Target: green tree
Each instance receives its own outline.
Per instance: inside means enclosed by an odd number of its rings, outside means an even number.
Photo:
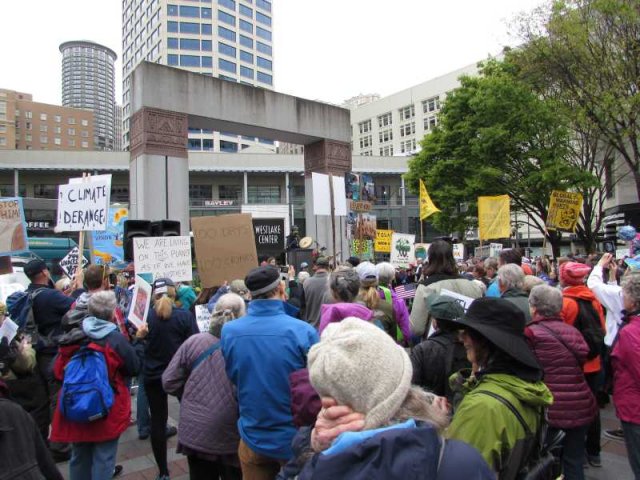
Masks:
[[[509,194],[514,209],[527,214],[529,225],[543,233],[551,190],[567,190],[595,182],[592,175],[572,167],[567,161],[570,144],[570,133],[563,116],[558,114],[556,104],[535,94],[527,84],[518,79],[519,70],[513,63],[490,60],[481,67],[481,76],[460,78],[461,86],[448,95],[440,114],[438,127],[423,139],[421,152],[411,160],[406,178],[411,189],[418,192],[418,179],[425,179],[431,197],[442,212],[434,215],[433,222],[441,230],[463,232],[477,223],[477,196]],[[558,232],[548,232],[548,238],[557,255],[561,236]]]

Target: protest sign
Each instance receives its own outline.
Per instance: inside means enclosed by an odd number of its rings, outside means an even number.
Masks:
[[[360,213],[368,213],[372,211],[373,206],[372,202],[364,201],[360,201],[348,200],[348,209],[353,212]]]
[[[18,325],[9,318],[5,318],[0,328],[0,339],[6,338],[8,343],[10,343],[16,335],[18,331]]]
[[[105,178],[95,180],[89,177],[83,182],[60,185],[58,193],[58,207],[56,231],[83,231],[87,230],[102,231],[107,230],[111,182]]]
[[[375,243],[374,248],[375,252],[386,253],[391,253],[391,238],[394,230],[387,230],[377,229],[376,232]]]
[[[211,318],[211,314],[208,309],[206,305],[196,305],[195,308],[196,321],[200,332],[208,332],[209,330]]]
[[[168,237],[134,237],[134,263],[137,274],[150,274],[152,279],[163,278],[169,278],[175,282],[192,280],[191,240],[189,236],[172,236]]]
[[[428,251],[431,244],[429,243],[416,243],[414,246],[414,254],[417,262],[422,263],[428,259]]]
[[[499,243],[490,243],[489,248],[490,246],[489,252],[489,256],[492,257],[498,257],[503,249],[503,245]]]
[[[404,268],[408,268],[410,263],[415,260],[414,249],[415,235],[411,234],[394,233],[392,235],[392,246],[390,262],[397,267]]]
[[[453,256],[456,261],[463,261],[464,259],[464,244],[460,243],[453,243],[452,246],[453,252]]]
[[[80,255],[79,248],[80,247],[76,246],[61,260],[59,264],[64,273],[71,279],[74,275],[79,265],[80,259]],[[89,263],[87,259],[82,254],[82,263],[81,268],[83,268]]]
[[[373,241],[368,239],[354,239],[350,241],[350,255],[357,257],[361,260],[371,260],[374,258],[373,249]]]
[[[547,218],[545,225],[550,230],[558,230],[570,232],[574,232],[577,224],[582,206],[583,199],[580,193],[567,192],[554,190],[551,195]]]
[[[263,256],[276,256],[281,255],[285,247],[285,237],[284,233],[285,227],[285,220],[281,218],[252,218],[253,229],[257,254]]]
[[[488,196],[478,197],[478,202],[479,240],[484,240],[510,237],[511,233],[510,224],[510,200],[508,195],[501,195],[499,196]]]
[[[27,238],[23,208],[22,199],[18,197],[4,198],[0,199],[0,255],[6,255],[8,256],[24,252],[28,250]]]
[[[249,270],[258,266],[256,247],[251,215],[247,214],[233,214],[218,216],[196,217],[191,218],[191,225],[194,237],[195,249],[198,270],[201,281],[204,288],[222,285],[226,281],[245,277]]]
[[[139,276],[136,276],[134,291],[132,299],[131,306],[128,317],[129,322],[130,321],[138,328],[144,323],[146,323],[149,308],[152,294],[152,289],[151,285]]]
[[[347,216],[347,201],[346,196],[345,181],[344,177],[338,176],[331,176],[324,174],[316,173],[312,173],[312,185],[314,212],[317,215],[331,215],[331,188],[333,191],[333,200],[334,214],[337,216]],[[331,177],[333,182],[328,182]]]
[[[128,209],[123,207],[110,207],[109,209],[107,230],[98,232],[92,232],[93,247],[92,254],[96,264],[101,265],[124,261],[123,239],[124,231],[124,223],[128,218]]]

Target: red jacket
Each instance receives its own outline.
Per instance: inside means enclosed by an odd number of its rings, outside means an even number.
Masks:
[[[572,326],[575,324],[579,310],[578,304],[573,298],[577,298],[590,301],[599,315],[603,332],[606,332],[606,326],[604,314],[602,306],[593,293],[586,285],[566,287],[563,291],[563,305],[561,315],[564,322]],[[583,369],[584,373],[593,373],[601,371],[601,359],[599,355],[585,362]]]
[[[618,337],[613,347],[611,358],[614,375],[613,394],[613,399],[618,418],[623,421],[640,425],[640,316],[633,316],[619,331]]]
[[[589,424],[596,414],[597,406],[594,396],[586,382],[582,368],[588,353],[588,347],[583,337],[577,329],[562,322],[561,318],[548,318],[536,317],[524,331],[529,344],[544,371],[544,382],[553,394],[554,400],[548,411],[549,426],[562,429],[569,429]],[[557,339],[548,329],[552,330],[564,343]]]
[[[56,442],[101,442],[116,439],[128,428],[130,422],[131,406],[131,397],[128,389],[126,376],[136,375],[138,368],[138,363],[135,352],[122,335],[116,331],[112,331],[102,340],[94,340],[91,347],[101,351],[105,354],[110,381],[114,389],[114,403],[109,413],[105,418],[89,423],[80,423],[67,420],[60,412],[57,407],[54,412],[50,440]],[[77,344],[59,346],[59,352],[54,363],[53,372],[56,379],[62,381],[64,377],[64,369],[74,353],[81,347]]]

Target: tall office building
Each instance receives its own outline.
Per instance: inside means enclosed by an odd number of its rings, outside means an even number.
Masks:
[[[116,104],[114,108],[114,116],[115,126],[114,133],[114,146],[113,151],[123,151],[122,144],[122,113],[123,109],[121,105]]]
[[[115,126],[114,110],[115,106],[115,70],[114,63],[117,57],[116,53],[107,47],[88,41],[70,41],[61,44],[59,48],[62,55],[62,102],[63,106],[92,110],[94,115],[94,144],[96,149],[110,151],[114,149]]]
[[[273,83],[272,2],[266,0],[143,0],[123,0],[123,148],[129,149],[129,119],[131,115],[131,79],[133,70],[143,60],[176,67],[227,80],[272,89]],[[190,129],[189,150],[236,152],[253,144],[259,143],[274,149],[272,140],[240,136],[230,132],[215,132]]]

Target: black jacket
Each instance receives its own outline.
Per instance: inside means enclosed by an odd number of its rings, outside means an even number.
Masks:
[[[35,298],[32,305],[34,318],[39,334],[45,337],[51,333],[56,337],[62,334],[61,320],[64,315],[71,307],[75,300],[73,297],[67,296],[57,290],[46,285],[32,283],[28,286],[27,291],[32,292],[36,290],[43,289]],[[51,347],[45,353],[55,354],[57,348]]]

